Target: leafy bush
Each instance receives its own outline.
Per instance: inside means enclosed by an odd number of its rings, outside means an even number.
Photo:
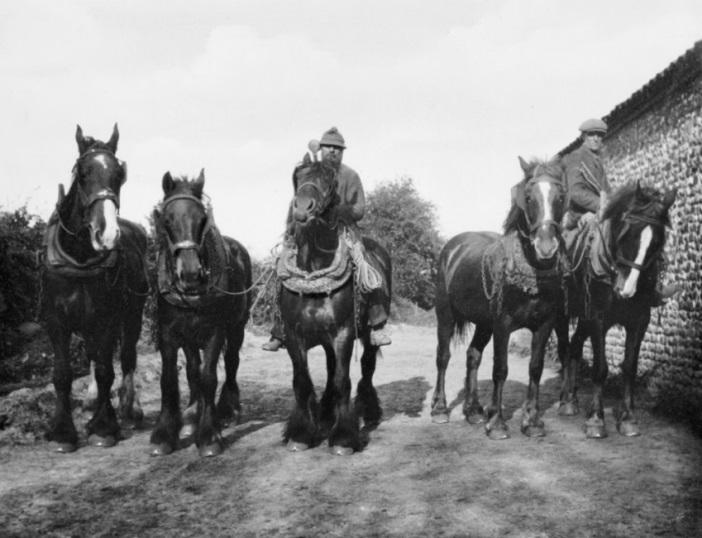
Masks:
[[[0,357],[7,357],[19,351],[23,340],[22,336],[14,329],[21,324],[34,319],[38,313],[38,306],[40,295],[38,253],[41,249],[46,224],[38,217],[29,213],[25,206],[10,212],[0,211]]]

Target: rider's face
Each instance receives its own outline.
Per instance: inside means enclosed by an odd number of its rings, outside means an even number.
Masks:
[[[334,146],[323,145],[321,148],[322,160],[338,165],[341,163],[343,154],[343,149],[339,147]]]
[[[603,139],[604,133],[597,131],[590,131],[583,134],[584,142],[587,147],[594,152],[598,152],[602,148],[603,144]]]

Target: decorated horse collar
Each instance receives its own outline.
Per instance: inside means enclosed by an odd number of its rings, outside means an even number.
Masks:
[[[60,219],[55,211],[49,221],[45,234],[45,266],[50,269],[66,276],[81,277],[91,277],[96,276],[111,268],[115,267],[119,258],[118,250],[113,250],[98,254],[82,262],[75,259],[63,249],[59,240],[59,233]]]

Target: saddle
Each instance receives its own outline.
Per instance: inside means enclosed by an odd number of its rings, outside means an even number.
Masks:
[[[353,273],[352,259],[346,241],[340,240],[333,261],[328,267],[316,271],[308,272],[298,268],[296,261],[298,250],[296,246],[285,246],[277,261],[276,268],[277,274],[283,286],[293,292],[301,294],[329,294],[344,285]]]

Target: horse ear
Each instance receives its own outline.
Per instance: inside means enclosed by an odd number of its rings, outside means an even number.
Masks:
[[[305,153],[303,157],[302,162],[305,165],[309,165],[311,162],[311,158],[309,153]]]
[[[526,206],[524,187],[524,183],[520,183],[512,187],[511,191],[511,195],[512,203],[517,205],[520,208],[524,210]]]
[[[162,179],[162,188],[165,195],[167,195],[173,190],[174,186],[174,181],[170,172],[168,170],[164,175]]]
[[[518,161],[519,159],[520,166],[526,175],[528,175],[530,171],[530,167],[528,163],[520,156],[518,156]]]
[[[196,196],[200,197],[202,194],[205,182],[204,168],[202,168],[193,186],[193,190]]]
[[[106,144],[112,153],[116,153],[119,136],[118,126],[115,122],[113,129],[111,137]]]
[[[645,198],[644,195],[641,185],[641,183],[640,179],[636,179],[635,185],[636,185],[635,193],[636,199],[641,200]]]
[[[58,191],[58,204],[61,204],[65,198],[66,194],[65,193],[65,188],[63,184],[59,182]]]
[[[120,166],[122,167],[123,173],[120,185],[122,185],[126,182],[127,178],[127,163],[124,161],[119,161]]]
[[[663,199],[663,204],[667,212],[675,201],[677,194],[677,188],[674,188],[665,192]]]
[[[78,146],[79,154],[83,154],[87,148],[87,147],[81,126],[77,125],[75,137]]]

